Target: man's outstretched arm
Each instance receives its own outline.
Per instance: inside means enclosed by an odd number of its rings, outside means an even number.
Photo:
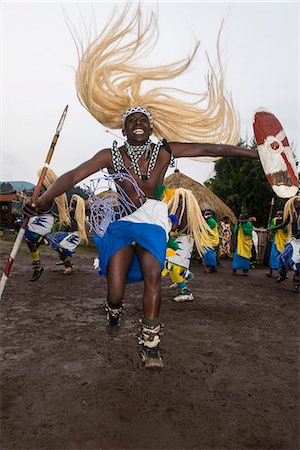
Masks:
[[[93,157],[72,170],[67,172],[58,178],[37,200],[33,206],[30,198],[28,198],[22,212],[27,216],[31,216],[39,212],[47,210],[51,207],[53,199],[62,194],[79,182],[83,180],[92,174],[105,167],[110,167],[111,163],[111,151],[106,149],[99,152]]]
[[[256,149],[250,149],[236,146],[232,145],[222,144],[198,143],[184,143],[170,142],[169,144],[172,150],[174,157],[178,158],[181,157],[230,157],[234,156],[239,157],[245,157],[255,159],[259,159],[258,153]]]

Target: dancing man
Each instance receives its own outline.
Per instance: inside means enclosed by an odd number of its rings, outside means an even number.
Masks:
[[[207,156],[211,157],[234,156],[258,158],[257,150],[240,148],[234,145],[239,139],[239,123],[230,95],[226,94],[221,61],[218,57],[219,72],[212,68],[208,78],[207,91],[198,95],[186,93],[191,99],[190,103],[176,97],[176,89],[160,87],[142,91],[141,86],[143,81],[161,81],[175,78],[186,71],[194,59],[198,48],[197,44],[191,57],[184,60],[158,67],[140,67],[138,58],[148,53],[158,33],[156,14],[144,21],[140,4],[128,4],[118,19],[114,16],[99,37],[91,43],[81,55],[76,74],[76,84],[78,96],[84,106],[102,125],[111,129],[121,129],[126,140],[120,147],[115,140],[112,147],[101,150],[90,159],[62,176],[33,204],[28,200],[24,213],[31,214],[48,209],[55,197],[60,195],[72,186],[100,170],[107,168],[109,175],[115,181],[118,193],[122,192],[131,208],[122,208],[122,216],[110,223],[103,234],[103,226],[94,228],[100,233],[97,240],[101,272],[108,278],[107,305],[109,328],[119,328],[126,282],[144,280],[144,293],[143,298],[144,314],[139,342],[141,346],[141,355],[146,367],[153,368],[163,367],[160,345],[161,337],[161,323],[159,315],[161,300],[161,272],[164,266],[167,240],[170,229],[167,204],[155,198],[155,191],[158,185],[163,184],[165,174],[173,158]],[[151,142],[150,135],[158,137],[158,143]],[[93,217],[101,217],[102,208]],[[135,12],[130,14],[132,6]]]
[[[297,293],[299,292],[300,278],[300,195],[293,197],[286,202],[283,215],[283,222],[275,227],[267,229],[267,231],[274,231],[281,230],[287,227],[288,232],[287,237],[287,242],[282,252],[278,257],[279,265],[279,275],[276,282],[283,282],[287,277],[287,271],[291,269],[294,273],[293,280],[293,286],[292,291]]]
[[[231,243],[232,231],[229,217],[228,216],[224,216],[219,225],[219,237],[220,235],[219,253],[220,259],[223,258],[230,258],[231,252]]]
[[[174,194],[168,203],[169,214],[178,216],[178,223],[173,227],[173,231],[177,230],[173,235],[176,246],[175,254],[166,257],[166,263],[165,268],[162,273],[163,277],[169,274],[173,283],[175,283],[179,293],[174,298],[174,302],[180,302],[191,301],[195,298],[186,283],[190,273],[189,269],[191,261],[192,252],[195,244],[198,253],[201,259],[205,250],[201,243],[201,236],[204,235],[209,239],[209,227],[203,217],[198,202],[191,190],[179,188],[174,191]]]
[[[275,229],[276,225],[281,225],[283,221],[283,210],[278,210],[275,216],[272,220],[269,229],[273,235],[272,242],[271,250],[269,260],[269,268],[265,275],[271,278],[273,274],[273,270],[279,270],[280,267],[278,259],[279,256],[282,252],[285,246],[287,239],[287,235],[288,231],[286,226],[281,229]]]
[[[248,274],[250,267],[250,261],[252,254],[252,244],[253,246],[252,233],[253,227],[252,223],[249,219],[249,214],[243,213],[239,215],[239,219],[233,230],[234,234],[237,235],[237,245],[232,264],[232,275],[236,274],[238,269],[241,269],[245,275],[249,275]]]
[[[213,212],[210,210],[205,210],[203,213],[203,217],[204,217],[210,230],[208,237],[204,234],[201,235],[201,239],[204,247],[205,247],[204,259],[204,263],[209,269],[209,273],[213,273],[217,271],[218,259],[218,248],[220,239],[219,238],[219,233],[217,223],[213,216]]]
[[[64,266],[64,275],[69,274],[73,272],[73,265],[70,259],[74,254],[76,249],[81,242],[88,242],[86,231],[86,226],[85,203],[83,198],[76,194],[71,197],[69,210],[70,218],[70,224],[68,231],[61,231],[53,233],[48,233],[45,235],[45,239],[51,246],[54,250],[58,252],[61,261],[56,264]]]
[[[30,217],[25,233],[26,242],[30,251],[32,259],[33,273],[30,281],[34,282],[38,280],[44,271],[40,258],[39,247],[44,244],[48,244],[47,240],[45,240],[46,235],[51,232],[54,225],[55,219],[57,217],[56,210],[57,207],[59,223],[63,225],[70,225],[70,217],[68,211],[66,194],[64,193],[61,195],[56,197],[54,202],[49,203],[49,207],[40,214],[36,215]],[[43,194],[58,178],[54,171],[50,168],[48,168],[44,182],[41,191]],[[18,192],[19,198],[25,200],[26,196]],[[22,222],[21,218],[16,225],[21,226]],[[40,170],[37,175],[40,176],[41,170]]]

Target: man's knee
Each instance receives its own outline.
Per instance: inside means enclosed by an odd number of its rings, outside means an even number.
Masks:
[[[161,279],[161,268],[157,266],[158,267],[152,267],[154,266],[150,267],[143,273],[143,276],[145,283],[149,285],[154,286],[160,285]]]
[[[121,305],[123,301],[124,295],[124,288],[122,287],[116,287],[112,288],[109,288],[108,291],[107,299],[108,303],[111,307],[117,307]]]

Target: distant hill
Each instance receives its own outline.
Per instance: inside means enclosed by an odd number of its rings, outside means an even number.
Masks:
[[[1,182],[0,180],[0,187],[1,189],[1,184],[8,183],[12,186],[14,190],[31,190],[35,188],[35,185],[29,182],[23,181],[5,181]]]

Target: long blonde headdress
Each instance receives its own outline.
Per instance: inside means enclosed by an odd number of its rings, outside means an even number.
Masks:
[[[87,244],[88,240],[86,232],[86,220],[85,207],[85,203],[84,199],[80,196],[76,194],[75,194],[71,197],[70,204],[71,206],[74,199],[75,201],[76,199],[75,218],[75,219],[77,223],[78,231],[80,239],[81,240],[85,241]]]
[[[209,234],[211,234],[211,230],[203,216],[198,202],[192,191],[182,188],[176,189],[172,198],[168,202],[168,209],[170,214],[175,214],[178,208],[180,197],[182,201],[181,211],[178,219],[180,224],[186,209],[187,225],[187,229],[186,233],[190,235],[194,238],[196,247],[199,255],[203,255],[205,251],[204,247],[202,243],[205,242],[210,242]]]
[[[283,216],[283,221],[284,223],[287,219],[288,218],[290,219],[288,225],[288,234],[287,239],[290,239],[292,234],[292,221],[295,215],[297,214],[294,206],[296,201],[299,200],[300,202],[300,196],[298,195],[299,196],[295,196],[289,199],[285,204]]]
[[[62,224],[70,225],[70,217],[68,211],[68,206],[67,197],[65,193],[54,199],[58,209],[59,215],[59,222]],[[55,181],[56,181],[58,177],[55,173],[51,168],[48,168],[45,177],[43,184],[47,190]],[[42,170],[41,168],[38,172],[38,176],[40,176]]]
[[[155,87],[142,92],[141,86],[144,81],[159,82],[176,78],[189,68],[197,52],[200,43],[196,43],[191,56],[173,63],[154,67],[142,67],[141,62],[152,50],[158,38],[158,29],[157,16],[153,13],[143,21],[140,3],[126,4],[123,11],[116,20],[116,11],[101,34],[84,50],[81,42],[77,47],[79,60],[76,76],[77,95],[82,104],[101,124],[111,129],[122,129],[121,119],[124,112],[133,107],[145,107],[153,118],[153,133],[158,139],[165,138],[169,141],[190,142],[221,142],[233,144],[237,143],[239,136],[239,120],[234,108],[231,96],[226,91],[224,84],[224,74],[219,49],[219,34],[217,44],[217,68],[214,69],[208,58],[210,70],[207,76],[207,90],[199,94],[169,87]],[[191,101],[184,101],[178,98],[178,94],[189,97]]]

